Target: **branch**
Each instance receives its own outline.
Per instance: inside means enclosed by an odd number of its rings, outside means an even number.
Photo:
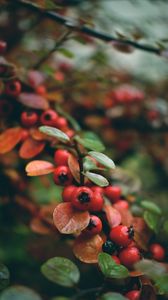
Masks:
[[[24,7],[31,10],[32,11],[39,14],[43,17],[49,18],[50,19],[56,22],[61,24],[66,27],[71,29],[71,30],[83,33],[88,35],[89,36],[102,40],[106,42],[112,42],[112,41],[120,43],[123,45],[127,45],[140,50],[155,54],[160,55],[162,51],[159,47],[149,46],[144,44],[140,44],[134,41],[133,41],[126,39],[120,39],[102,32],[100,32],[85,25],[81,25],[75,20],[70,18],[64,17],[55,12],[43,9],[38,6],[33,4],[28,1],[20,0],[15,0],[13,4],[13,0],[7,0],[13,5],[19,7]]]

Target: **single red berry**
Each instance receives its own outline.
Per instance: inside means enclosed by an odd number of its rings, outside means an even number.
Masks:
[[[64,185],[66,186],[71,184],[73,179],[70,170],[67,166],[59,166],[55,169],[54,174],[54,180],[55,184],[60,185]]]
[[[94,215],[92,215],[90,216],[90,220],[89,224],[85,230],[85,233],[89,235],[94,235],[100,233],[102,230],[102,222],[100,218]]]
[[[127,201],[125,200],[118,200],[117,202],[113,204],[113,206],[115,209],[120,211],[121,210],[125,210],[129,208],[129,205]]]
[[[56,122],[56,126],[58,129],[62,129],[68,126],[67,120],[63,117],[58,117]]]
[[[99,192],[93,192],[93,198],[90,208],[91,211],[96,211],[94,212],[98,211],[101,211],[103,207],[104,201],[102,194]]]
[[[138,290],[131,290],[133,291],[129,291],[126,295],[125,293],[125,297],[129,299],[130,300],[139,300],[140,296],[140,291]]]
[[[128,227],[123,225],[119,225],[111,229],[110,234],[110,239],[116,243],[117,245],[125,247],[129,245],[131,242],[134,234],[133,227]]]
[[[113,255],[111,256],[113,260],[114,260],[116,264],[121,264],[120,260],[119,259],[116,255]]]
[[[141,256],[138,248],[136,247],[128,247],[124,249],[120,252],[119,257],[120,260],[122,264],[129,268],[131,267],[141,259]]]
[[[72,199],[72,203],[75,208],[81,210],[90,210],[90,208],[92,205],[93,197],[93,193],[91,189],[88,187],[83,186],[79,187],[74,191]]]
[[[52,126],[56,126],[56,122],[57,122],[58,115],[54,110],[50,109],[49,109],[45,111],[41,114],[40,119],[40,120],[43,125]]]
[[[36,93],[43,96],[46,95],[46,87],[43,85],[38,85],[40,86],[36,87],[36,90],[35,88]]]
[[[54,156],[54,162],[55,162],[57,166],[63,165],[65,165],[63,166],[68,165],[68,159],[70,154],[67,150],[63,149],[59,149],[55,151]]]
[[[165,250],[161,245],[157,243],[152,243],[154,244],[151,244],[149,249],[151,253],[153,259],[157,260],[158,261],[163,261],[165,257]]]
[[[7,43],[5,41],[1,40],[0,41],[0,54],[2,54],[6,51]]]
[[[12,80],[14,81],[7,82],[5,88],[5,90],[6,94],[11,96],[15,97],[19,95],[21,91],[21,83],[17,80]]]
[[[38,117],[37,113],[32,111],[33,112],[25,111],[23,113],[22,111],[21,117],[21,121],[23,126],[28,127],[34,126],[37,122],[38,121]]]
[[[119,200],[121,196],[121,188],[118,186],[109,186],[105,188],[104,191],[106,197],[110,199],[109,200],[112,202],[115,202]]]
[[[12,113],[13,108],[10,102],[4,99],[1,99],[0,102],[0,116],[6,116],[10,115],[11,111]]]
[[[73,185],[69,185],[71,186],[67,186],[63,189],[62,196],[64,202],[70,202],[72,199],[73,194],[77,187]]]
[[[98,193],[103,194],[103,188],[98,186],[92,186],[91,188],[93,192],[94,192]]]

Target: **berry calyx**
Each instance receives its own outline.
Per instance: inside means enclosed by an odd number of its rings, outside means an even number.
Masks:
[[[129,299],[130,300],[139,300],[140,296],[140,291],[138,290],[131,290],[133,291],[129,291],[129,292],[125,294],[125,297]]]
[[[92,215],[90,216],[90,220],[89,224],[85,230],[85,233],[89,235],[94,235],[100,233],[102,230],[102,222],[100,218],[94,215]]]
[[[21,117],[21,121],[23,126],[28,127],[34,126],[37,122],[38,120],[38,116],[36,112],[34,112],[24,111],[23,113],[22,111]]]
[[[105,188],[104,191],[106,197],[109,198],[110,201],[114,203],[120,199],[121,195],[121,188],[118,186],[109,186]]]
[[[102,251],[111,255],[117,250],[117,247],[115,243],[110,240],[106,240],[106,241],[102,246]]]
[[[131,242],[134,235],[134,231],[132,226],[128,227],[123,225],[119,225],[111,229],[110,234],[110,239],[118,245],[121,246],[125,247],[129,245]]]
[[[54,172],[54,179],[53,177],[55,184],[60,185],[64,185],[66,186],[72,183],[73,177],[72,179],[72,175],[69,168],[66,166],[60,166],[56,168]]]
[[[152,258],[158,261],[163,261],[165,257],[165,250],[161,245],[157,243],[153,243],[152,245],[151,243],[149,250],[151,254]]]
[[[70,202],[72,200],[72,196],[74,192],[77,187],[73,185],[69,185],[71,186],[67,186],[63,189],[62,196],[64,202]]]
[[[14,97],[19,95],[21,91],[21,85],[19,81],[18,80],[15,80],[7,82],[5,87],[5,91],[7,95],[12,96]]]
[[[137,262],[141,259],[141,255],[138,248],[136,247],[128,247],[122,250],[121,251],[119,255],[119,258],[122,264],[129,268],[130,268]]]
[[[75,191],[72,198],[72,203],[75,208],[83,211],[84,210],[90,210],[90,209],[92,205],[93,197],[93,193],[91,189],[89,187],[81,186],[82,187],[78,187]]]
[[[66,165],[67,167],[68,163],[68,159],[70,154],[67,150],[63,149],[59,149],[55,151],[54,156],[54,162],[55,162],[57,166],[64,165],[64,166]]]
[[[44,125],[51,126],[56,126],[56,122],[58,117],[58,115],[54,110],[50,109],[49,109],[45,111],[41,114],[40,118],[40,122]]]

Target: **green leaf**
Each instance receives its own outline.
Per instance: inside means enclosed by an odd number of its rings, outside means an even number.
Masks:
[[[163,225],[163,227],[164,233],[168,234],[168,220],[166,220]]]
[[[41,132],[47,135],[54,137],[63,142],[69,142],[70,140],[70,138],[62,131],[56,128],[49,126],[42,126],[39,128],[40,132]]]
[[[85,171],[94,170],[98,168],[94,161],[89,157],[87,155],[85,158],[84,156],[83,163],[83,167]]]
[[[161,209],[154,203],[153,202],[144,200],[145,201],[141,201],[140,204],[143,208],[153,213],[160,215],[161,213]]]
[[[61,7],[57,5],[51,0],[45,0],[45,9],[52,10],[53,9],[57,9]]]
[[[31,289],[24,286],[19,286],[20,285],[16,286],[12,286],[5,290],[4,290],[0,296],[0,300],[42,300],[42,299],[36,292]]]
[[[163,275],[165,276],[161,276],[156,279],[155,284],[158,290],[159,290],[159,294],[164,294],[166,293],[167,295],[168,291],[168,274]]]
[[[50,300],[69,300],[69,298],[62,296],[57,296],[59,297],[55,297]]]
[[[157,280],[156,279],[161,277],[165,275],[166,271],[166,267],[162,264],[153,260],[146,259],[142,259],[137,263],[135,264],[135,268],[139,271],[146,275],[153,280]]]
[[[66,57],[69,58],[74,58],[74,53],[69,50],[65,48],[59,48],[58,51]]]
[[[99,174],[94,173],[87,171],[88,172],[84,173],[85,176],[97,185],[102,187],[110,185],[109,184],[109,183],[107,179],[103,176]]]
[[[100,299],[101,300],[127,300],[127,298],[126,298],[120,294],[118,293],[108,292],[110,293],[103,294]]]
[[[75,140],[80,144],[84,146],[86,148],[92,150],[99,151],[103,151],[104,149],[104,145],[100,142],[102,141],[91,139],[93,138],[82,138],[78,136],[75,136]]]
[[[110,278],[114,278],[119,279],[126,278],[129,276],[129,272],[125,266],[117,264],[116,263],[109,254],[105,253],[100,253],[98,257],[98,263],[101,270],[105,277]]]
[[[55,257],[50,259],[42,265],[41,270],[41,271],[46,278],[51,281],[60,285],[67,287],[72,287],[79,282],[80,275],[79,271],[76,265],[70,260],[66,258],[60,257]]]
[[[4,288],[9,284],[9,280],[10,276],[9,271],[6,266],[0,263],[0,290]]]
[[[94,151],[90,151],[88,154],[92,157],[94,158],[101,164],[108,168],[113,169],[115,168],[115,164],[114,163],[109,157],[102,153]]]
[[[149,211],[145,211],[143,216],[145,221],[150,229],[154,231],[156,234],[159,230],[159,221],[160,217],[156,214]]]

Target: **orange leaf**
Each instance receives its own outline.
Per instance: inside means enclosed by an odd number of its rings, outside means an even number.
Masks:
[[[45,146],[45,143],[44,142],[36,141],[31,138],[29,138],[25,140],[20,149],[19,154],[21,158],[26,159],[32,158],[36,156],[37,154],[41,153]]]
[[[76,257],[81,261],[87,263],[97,263],[98,261],[98,256],[99,254],[102,250],[103,240],[99,234],[98,236],[98,234],[91,237],[85,236],[84,237],[82,233],[75,241],[73,251]]]
[[[132,225],[133,221],[134,218],[129,209],[124,209],[117,205],[117,203],[114,204],[115,209],[119,212],[121,216],[121,220],[122,224],[128,226]]]
[[[37,128],[32,128],[31,130],[30,128],[30,133],[33,139],[37,140],[38,141],[46,140],[47,139],[47,135],[46,135],[38,130]]]
[[[151,236],[151,232],[147,225],[146,224],[143,218],[139,217],[134,217],[132,224],[134,228],[134,239],[138,246],[142,249],[147,251],[148,247],[148,243]]]
[[[72,206],[71,203],[61,203],[56,207],[54,211],[53,216],[54,223],[56,227],[61,233],[68,234],[79,232],[86,228],[89,223],[90,219],[90,216],[88,212],[86,211],[83,212],[75,210]]]
[[[8,129],[0,135],[0,154],[4,154],[12,150],[21,140],[22,139],[22,135],[23,129],[19,127],[15,127],[17,128],[12,128]]]
[[[74,155],[70,154],[68,160],[68,165],[72,174],[76,181],[80,183],[80,175],[79,164],[77,159]]]
[[[114,208],[110,205],[105,205],[103,209],[105,211],[108,223],[110,227],[111,228],[112,228],[119,225],[121,222],[121,215],[119,211]]]
[[[54,170],[54,165],[52,163],[45,161],[40,160],[37,160],[33,161],[27,164],[26,169],[27,175],[30,176],[36,176],[45,175],[53,172]]]

